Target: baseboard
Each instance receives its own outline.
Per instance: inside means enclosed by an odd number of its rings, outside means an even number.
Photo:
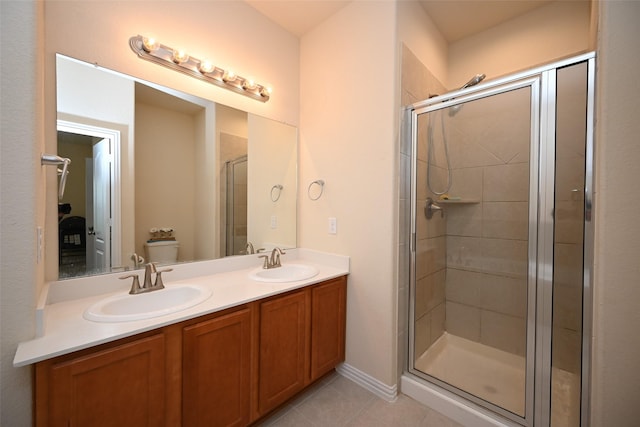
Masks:
[[[341,375],[351,380],[388,402],[394,402],[397,398],[397,385],[389,386],[381,382],[375,378],[345,363],[343,363],[336,368],[336,371]]]

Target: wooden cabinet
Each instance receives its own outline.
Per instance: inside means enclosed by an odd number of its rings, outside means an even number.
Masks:
[[[36,427],[101,426],[246,426],[277,408],[344,360],[346,276],[304,288],[103,345],[37,363],[35,369],[35,423]]]
[[[309,297],[306,289],[282,296],[278,296],[259,304],[260,319],[259,336],[258,411],[260,415],[266,414],[296,394],[305,387],[307,379],[306,370],[308,364],[307,349],[308,311]]]
[[[315,286],[310,289],[311,297],[311,330],[310,335],[311,339],[310,358],[310,381],[314,381],[331,371],[340,363],[344,361],[345,355],[346,289],[346,277],[340,277]]]
[[[251,336],[251,311],[247,308],[185,327],[183,335],[183,423],[184,427],[199,426],[215,427],[220,426],[244,426],[249,423],[250,409]]]
[[[258,383],[258,416],[262,416],[284,403],[305,387],[329,372],[345,359],[346,283],[346,277],[341,277],[282,296],[278,296],[260,303],[259,354]]]
[[[64,357],[39,363],[36,367],[36,426],[43,426],[163,426],[165,417],[165,336],[161,333],[114,346],[103,348],[71,357]]]

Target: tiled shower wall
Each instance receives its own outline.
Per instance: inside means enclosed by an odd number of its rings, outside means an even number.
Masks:
[[[515,113],[517,104],[522,105],[524,100],[517,95],[507,95],[507,99],[494,107],[483,101],[465,105],[455,116],[432,114],[435,141],[431,180],[434,191],[442,191],[446,186],[447,169],[442,142],[442,117],[447,137],[454,181],[448,195],[460,197],[472,203],[445,205],[446,215],[442,217],[436,214],[428,221],[422,211],[428,197],[439,198],[427,188],[427,120],[419,120],[417,188],[418,210],[416,217],[416,292],[414,316],[415,326],[415,357],[421,355],[444,331],[514,353],[524,354],[525,340],[528,190],[528,158],[529,154],[528,97],[524,101],[526,112]],[[410,143],[404,140],[401,149],[401,188],[400,208],[401,228],[400,251],[400,316],[407,316],[409,284],[409,248],[407,240],[410,217]],[[415,56],[410,50],[404,47],[402,66],[402,104],[407,105],[447,91],[444,87]],[[407,331],[406,317],[400,320],[399,347],[404,350]],[[478,124],[485,132],[477,133]],[[487,127],[487,120],[495,121]],[[399,361],[407,358],[402,353]]]
[[[525,355],[526,339],[529,182],[530,97],[528,88],[466,103],[453,118],[445,112],[445,126],[449,143],[453,182],[449,195],[460,198],[462,203],[446,205],[446,329],[449,333],[519,355]]]
[[[422,277],[419,303],[416,309],[416,336],[420,337],[417,341],[416,352],[423,352],[444,331],[444,264],[445,258],[444,223],[438,220],[440,231],[433,239],[422,238],[419,244],[421,248],[431,247],[430,251],[422,251],[417,262],[424,271],[419,272]],[[400,146],[400,185],[399,216],[400,220],[399,259],[399,292],[398,375],[404,371],[407,359],[408,313],[410,253],[408,240],[410,227],[410,202],[411,144],[408,138],[402,138]],[[404,106],[426,99],[431,95],[444,93],[446,89],[406,46],[403,46],[402,56],[401,103]],[[423,175],[417,179],[422,187],[420,199],[424,202],[426,198],[426,182]],[[422,164],[421,171],[426,171],[426,145],[422,146],[420,157]],[[438,264],[439,268],[431,267],[432,273],[427,280],[426,267]],[[426,220],[421,227],[425,230],[421,235],[426,236]],[[403,122],[403,131],[407,124]],[[426,260],[429,255],[432,260]]]

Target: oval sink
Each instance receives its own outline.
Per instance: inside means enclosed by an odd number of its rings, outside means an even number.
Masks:
[[[263,282],[280,283],[304,280],[314,277],[319,273],[318,269],[312,266],[300,264],[285,264],[280,267],[268,269],[259,268],[249,273],[249,277],[254,280]]]
[[[177,312],[194,306],[203,302],[211,296],[211,290],[203,286],[187,284],[169,286],[164,289],[136,295],[125,294],[112,296],[99,301],[85,310],[83,317],[88,320],[98,322],[120,322],[140,320],[152,318]]]

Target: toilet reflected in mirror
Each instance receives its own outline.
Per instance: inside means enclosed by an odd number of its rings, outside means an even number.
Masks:
[[[297,129],[289,125],[125,75],[61,55],[57,55],[57,87],[58,151],[73,159],[74,168],[62,203],[71,203],[75,214],[86,219],[86,267],[68,271],[58,268],[57,278],[85,276],[137,268],[133,254],[144,254],[147,262],[173,263],[208,260],[242,254],[248,240],[258,247],[296,248],[297,170]],[[156,224],[170,224],[176,229],[175,238],[180,243],[147,245],[148,230]],[[230,187],[227,177],[228,162],[243,158],[245,174]],[[275,182],[287,188],[275,202],[269,196]],[[102,140],[108,140],[106,155],[98,159],[96,148]],[[55,253],[47,250],[47,271],[56,268]]]
[[[168,240],[166,241],[149,241],[144,243],[145,254],[147,262],[156,262],[162,264],[175,264],[178,259],[178,253],[180,245],[178,241],[174,240]]]

